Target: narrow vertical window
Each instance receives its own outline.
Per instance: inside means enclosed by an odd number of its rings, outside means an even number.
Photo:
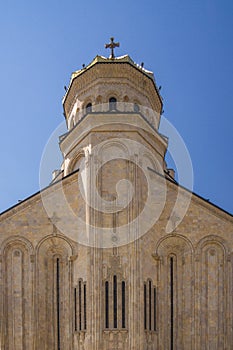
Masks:
[[[170,339],[170,350],[173,350],[173,346],[174,328],[173,330],[174,324],[174,261],[172,256],[170,259]]]
[[[113,324],[114,322],[114,328],[117,328],[117,277],[118,276],[114,275],[113,280],[113,313],[114,317],[113,322],[114,320]]]
[[[78,292],[79,296],[79,329],[81,332],[82,328],[82,301],[81,288],[82,290],[81,285],[81,281],[79,281],[79,294]]]
[[[109,284],[107,280],[105,283],[105,328],[109,328]]]
[[[78,289],[74,288],[74,328],[76,332],[77,330],[77,290]]]
[[[136,103],[134,103],[134,112],[137,112],[135,113],[139,112],[139,105]]]
[[[60,261],[58,257],[56,260],[56,303],[57,323],[57,349],[60,350]]]
[[[89,102],[86,106],[86,113],[91,113],[92,111],[92,104],[90,103]]]
[[[87,324],[86,311],[86,284],[84,284],[83,289],[84,287],[83,293],[84,291],[84,330],[86,330],[87,326],[86,328]]]
[[[116,98],[112,97],[109,99],[109,110],[111,111],[116,110],[117,101]]]
[[[154,330],[155,332],[157,327],[156,322],[156,311],[157,313],[156,308],[156,289],[154,286]]]
[[[149,281],[149,330],[153,329],[152,328],[151,326],[152,322],[151,323],[152,319],[152,292],[151,281]]]
[[[122,285],[122,328],[125,328],[125,283],[123,280]]]
[[[146,331],[147,327],[147,291],[146,284],[144,284],[144,328]]]

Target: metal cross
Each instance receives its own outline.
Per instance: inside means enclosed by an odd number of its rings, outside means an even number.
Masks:
[[[110,40],[111,42],[109,44],[105,44],[105,48],[110,48],[111,50],[111,54],[109,58],[114,59],[115,57],[114,53],[114,49],[115,47],[119,47],[120,45],[120,43],[119,42],[115,43],[114,42],[114,37],[111,37]]]

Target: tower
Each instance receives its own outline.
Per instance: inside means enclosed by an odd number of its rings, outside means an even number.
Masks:
[[[143,290],[139,292],[138,285],[146,283],[148,318],[149,341],[153,342],[156,331],[156,294],[155,279],[143,279],[141,262],[143,258],[140,238],[153,224],[149,216],[156,216],[155,210],[161,210],[161,203],[164,203],[163,178],[166,167],[164,159],[167,147],[167,138],[158,132],[162,107],[162,100],[154,78],[153,73],[134,63],[128,55],[118,58],[111,54],[110,58],[98,56],[86,67],[72,74],[70,83],[63,100],[63,104],[68,131],[60,140],[60,147],[64,158],[61,169],[56,179],[68,176],[76,171],[79,179],[76,190],[79,206],[74,205],[78,219],[73,239],[87,247],[81,249],[83,256],[77,269],[82,282],[87,286],[85,299],[89,300],[84,323],[76,318],[75,324],[86,324],[85,331],[75,333],[75,340],[79,346],[84,343],[88,349],[137,349],[145,347],[144,331]],[[160,187],[162,194],[150,194],[154,198],[147,200],[148,192],[159,191]],[[86,263],[85,273],[81,274],[84,262]],[[156,177],[158,186],[151,187]],[[154,199],[158,202],[150,209]],[[58,217],[63,214],[56,210]],[[150,175],[148,168],[152,169]],[[77,290],[76,295],[78,306]],[[147,210],[143,209],[147,205]]]
[[[161,150],[160,154],[157,157],[162,167],[166,148],[166,139],[159,135],[158,130],[162,108],[162,99],[155,83],[153,73],[146,70],[142,67],[135,64],[130,57],[128,55],[118,58],[112,58],[108,59],[98,55],[88,66],[72,74],[70,84],[63,101],[63,105],[69,134],[61,140],[60,146],[64,156],[64,163],[62,169],[65,177],[77,167],[74,156],[79,148],[89,145],[88,140],[85,135],[89,134],[93,135],[92,129],[95,130],[103,124],[106,125],[126,124],[131,125],[131,128],[140,129],[140,124],[144,124],[141,129],[149,129],[154,132],[154,137],[160,146]],[[79,145],[79,140],[77,136],[82,129],[82,141],[85,136],[85,142]],[[65,156],[69,153],[69,157]]]

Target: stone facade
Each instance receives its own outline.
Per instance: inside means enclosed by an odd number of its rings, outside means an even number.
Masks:
[[[97,58],[87,67],[73,74],[69,88],[63,102],[67,120],[68,133],[60,138],[60,146],[64,159],[61,169],[49,187],[2,213],[0,219],[0,257],[0,349],[9,350],[127,350],[207,350],[232,349],[233,339],[232,284],[233,262],[233,217],[207,201],[179,186],[169,173],[164,160],[168,140],[158,132],[162,102],[152,74],[133,63],[129,56],[118,59]],[[181,221],[182,209],[188,198],[189,204]],[[109,104],[111,97],[115,98],[114,105]]]

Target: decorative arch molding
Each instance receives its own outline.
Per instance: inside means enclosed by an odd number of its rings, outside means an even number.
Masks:
[[[95,100],[95,105],[102,104],[103,100],[103,96],[102,95],[98,95]]]
[[[106,95],[105,96],[105,102],[108,103],[109,103],[109,100],[111,97],[116,98],[117,102],[120,102],[121,100],[121,96],[119,92],[118,90],[117,92],[118,86],[115,91],[115,89],[113,90],[108,91]]]
[[[172,348],[177,349],[194,349],[194,339],[193,335],[194,331],[193,321],[194,313],[194,275],[193,256],[194,250],[192,242],[185,236],[178,234],[170,234],[163,237],[157,242],[154,257],[158,262],[158,328],[160,331],[158,335],[159,339],[159,347],[168,349]],[[169,325],[166,330],[161,326],[165,324]],[[182,332],[182,328],[187,331]],[[180,318],[181,313],[184,317]]]
[[[186,249],[179,252],[188,252],[189,250],[193,253],[194,252],[194,248],[192,242],[186,237],[180,234],[170,234],[163,237],[157,242],[157,243],[155,251],[155,256],[159,256],[162,249],[166,249],[167,253],[170,254],[175,254],[179,251],[178,249],[183,247],[185,248],[186,246],[190,250]]]
[[[82,150],[80,151],[76,154],[75,155],[70,161],[67,168],[67,172],[70,173],[72,172],[74,168],[76,163],[82,158],[85,157],[84,151]]]
[[[36,248],[36,305],[36,310],[37,320],[36,325],[37,331],[36,348],[48,350],[53,348],[62,349],[69,349],[73,338],[72,328],[73,312],[71,299],[72,287],[73,259],[74,247],[70,240],[60,234],[55,235],[48,235],[39,242]]]
[[[61,240],[68,245],[71,250],[71,256],[73,256],[75,252],[75,250],[74,246],[70,240],[65,236],[60,234],[56,234],[56,236],[52,235],[48,235],[41,240],[36,247],[36,254],[38,255],[41,248],[41,246],[45,245],[49,249],[53,246],[59,247],[57,246],[59,245],[55,243],[59,241],[57,240]]]
[[[10,236],[12,237],[5,239],[2,243],[0,252],[1,256],[2,254],[4,255],[7,249],[8,249],[11,247],[18,246],[19,248],[23,246],[27,250],[30,255],[34,255],[34,248],[32,244],[29,240],[22,236],[18,235],[14,236]]]
[[[86,97],[82,103],[81,107],[85,112],[86,107],[89,103],[93,105],[95,100],[95,98],[92,94],[91,96],[88,96],[87,99]]]
[[[224,252],[224,256],[227,256],[229,252],[229,249],[226,242],[222,237],[215,235],[209,235],[204,237],[197,243],[196,252],[196,256],[198,257],[205,246],[210,245],[216,245],[222,248],[223,252]]]
[[[28,350],[33,348],[34,340],[34,324],[33,320],[34,314],[33,291],[34,269],[34,249],[32,243],[28,240],[20,235],[16,235],[7,239],[2,243],[1,252],[3,256],[2,263],[1,277],[2,281],[2,290],[1,297],[2,299],[0,311],[0,316],[3,321],[2,326],[3,335],[1,340],[1,344],[4,349],[23,349]]]
[[[129,157],[130,153],[130,151],[125,143],[119,140],[110,140],[106,142],[105,142],[99,147],[98,148],[98,153],[102,155],[102,157],[103,159],[106,153],[107,153],[108,157],[109,155],[108,150],[112,148],[117,148],[123,152],[122,156],[124,156]],[[111,156],[110,158],[112,159]]]
[[[232,342],[230,334],[231,334],[232,322],[232,312],[225,305],[230,305],[232,296],[232,283],[227,276],[231,275],[231,264],[228,264],[228,248],[224,239],[216,235],[209,235],[204,237],[198,242],[196,250],[196,261],[195,265],[196,273],[196,319],[196,347],[199,348],[206,347],[222,349],[225,348],[230,349]],[[201,321],[205,319],[205,323]]]

